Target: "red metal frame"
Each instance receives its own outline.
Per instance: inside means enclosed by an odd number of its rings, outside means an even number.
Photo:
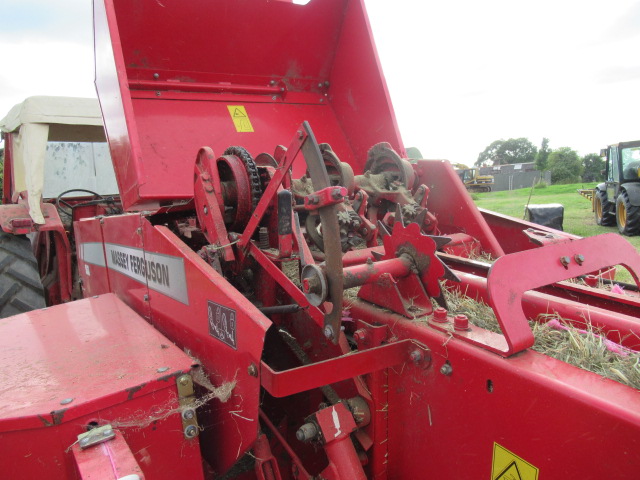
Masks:
[[[41,204],[43,215],[45,219],[45,224],[35,224],[29,215],[29,208],[26,200],[20,199],[18,204],[9,204],[0,206],[0,226],[4,231],[18,235],[33,233],[41,234],[51,232],[53,236],[57,266],[57,280],[47,286],[47,296],[53,304],[70,301],[72,297],[72,265],[71,258],[72,254],[69,239],[56,207],[52,204],[46,203]],[[47,256],[53,255],[50,249],[41,253]]]

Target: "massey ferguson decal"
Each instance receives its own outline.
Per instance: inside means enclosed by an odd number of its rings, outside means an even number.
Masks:
[[[147,284],[150,289],[161,293],[185,304],[189,304],[185,273],[184,260],[180,257],[148,252],[141,249],[110,243],[105,244],[107,265],[109,269],[119,272],[143,284]]]
[[[210,335],[216,338],[231,347],[235,349],[237,348],[236,339],[236,332],[237,328],[236,321],[236,311],[230,308],[223,306],[211,301],[208,301],[208,313],[209,331]]]

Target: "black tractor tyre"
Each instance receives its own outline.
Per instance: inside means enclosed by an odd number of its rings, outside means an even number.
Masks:
[[[40,277],[37,262],[32,251],[31,244],[27,237],[20,235],[14,235],[0,230],[0,318],[3,318],[45,307],[45,300],[44,291]]]
[[[594,194],[594,212],[597,225],[604,226],[611,226],[615,225],[614,204],[608,200],[606,192],[601,190],[596,190]]]
[[[640,207],[631,205],[627,191],[622,191],[618,197],[616,205],[616,219],[619,232],[624,235],[631,236],[640,234]]]

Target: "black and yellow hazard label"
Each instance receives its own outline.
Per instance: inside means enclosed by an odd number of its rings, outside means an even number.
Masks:
[[[507,449],[494,442],[492,470],[491,480],[537,480],[539,471],[536,467],[531,464]]]
[[[237,132],[254,132],[254,130],[246,110],[244,106],[238,105],[227,105],[228,109]]]

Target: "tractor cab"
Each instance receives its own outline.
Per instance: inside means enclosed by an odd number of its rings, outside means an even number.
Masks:
[[[593,201],[596,222],[601,226],[617,225],[620,233],[627,235],[635,235],[640,234],[640,141],[617,143],[601,150],[601,156],[606,159],[606,181],[597,186]]]

